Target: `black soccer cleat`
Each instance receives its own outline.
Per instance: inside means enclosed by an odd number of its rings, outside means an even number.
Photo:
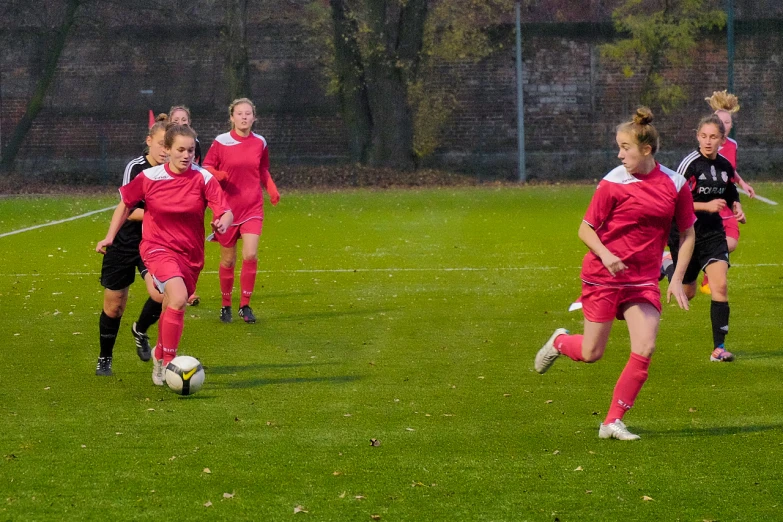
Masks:
[[[256,318],[251,308],[247,305],[240,307],[238,314],[245,322],[245,323],[252,324],[256,322]]]
[[[99,357],[97,362],[95,376],[113,376],[112,367],[112,356],[106,357]]]
[[[220,311],[220,318],[221,322],[226,323],[231,323],[233,319],[232,318],[232,311],[231,306],[223,306]],[[241,310],[240,313],[241,315]]]
[[[151,357],[151,347],[149,343],[149,337],[146,333],[138,332],[136,328],[137,324],[138,323],[134,322],[131,329],[137,349],[137,354],[142,361],[149,361]]]

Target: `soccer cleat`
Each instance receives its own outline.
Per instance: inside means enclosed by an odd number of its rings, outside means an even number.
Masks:
[[[608,424],[601,424],[599,430],[599,438],[604,439],[614,438],[620,440],[639,440],[641,437],[630,432],[625,425],[619,418],[615,422]]]
[[[149,361],[151,357],[151,348],[149,342],[148,334],[137,331],[137,323],[134,322],[131,329],[137,349],[137,354],[142,361]]]
[[[233,319],[232,318],[232,311],[231,306],[223,306],[221,309],[220,314],[220,318],[221,322],[226,323],[231,323]]]
[[[189,306],[198,306],[200,303],[200,298],[201,297],[196,294],[192,294],[188,299],[187,304]]]
[[[564,334],[568,334],[567,330],[563,328],[557,328],[549,339],[536,355],[534,363],[534,367],[537,372],[541,374],[545,373],[558,357],[559,357],[560,353],[554,346],[554,342],[557,337]]]
[[[99,357],[97,362],[95,376],[113,376],[112,367],[112,356],[107,357]]]
[[[157,386],[164,386],[165,382],[165,368],[163,365],[163,361],[161,358],[160,360],[153,357],[152,382]]]
[[[710,362],[730,362],[734,360],[734,355],[730,352],[723,348],[719,347],[715,348],[710,357]]]
[[[256,322],[256,318],[251,308],[247,304],[239,309],[238,314],[245,322],[245,323],[252,324]]]

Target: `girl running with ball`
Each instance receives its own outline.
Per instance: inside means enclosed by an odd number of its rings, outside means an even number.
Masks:
[[[163,295],[163,312],[160,318],[159,337],[153,356],[154,361],[152,377],[153,383],[160,386],[164,384],[164,368],[176,355],[184,325],[184,311],[188,297],[194,290],[204,263],[204,216],[207,205],[211,208],[214,218],[212,225],[215,232],[224,233],[232,223],[233,216],[218,182],[208,171],[192,165],[195,152],[195,132],[188,126],[170,124],[166,129],[164,143],[169,163],[147,169],[128,184],[120,188],[121,200],[114,212],[106,237],[97,243],[96,251],[103,253],[114,241],[118,231],[127,218],[131,209],[141,201],[145,201],[146,208],[140,250],[142,258],[153,277],[157,291]]]
[[[667,294],[669,301],[673,295],[681,308],[688,310],[688,301],[681,283],[695,242],[693,225],[696,220],[691,193],[684,177],[657,163],[654,156],[660,146],[658,132],[651,124],[653,116],[649,109],[640,107],[632,120],[617,126],[616,139],[622,164],[607,174],[600,182],[580,226],[578,236],[590,250],[584,257],[581,271],[582,287],[581,299],[584,318],[584,335],[572,335],[562,328],[557,329],[536,355],[534,365],[538,373],[545,373],[561,354],[575,361],[592,363],[602,358],[615,319],[626,321],[630,335],[630,357],[616,384],[608,412],[599,429],[599,437],[635,441],[639,436],[630,432],[622,421],[624,414],[630,409],[647,378],[651,357],[654,351],[661,313],[661,297],[659,288],[660,258],[674,218],[680,229],[680,260]]]

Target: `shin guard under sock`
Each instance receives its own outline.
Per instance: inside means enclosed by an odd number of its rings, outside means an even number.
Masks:
[[[241,298],[239,307],[249,305],[254,288],[257,271],[257,260],[247,260],[242,263],[240,278]]]
[[[161,319],[161,342],[163,353],[163,363],[165,367],[176,355],[179,343],[181,338],[184,325],[184,310],[177,310],[169,307]]]
[[[604,424],[609,424],[623,417],[626,411],[632,407],[638,394],[648,377],[648,370],[650,363],[650,358],[644,357],[635,353],[631,353],[629,360],[622,372],[618,380],[613,393],[612,402],[608,411]]]
[[[723,347],[729,328],[729,322],[730,308],[728,302],[720,302],[712,300],[710,312],[713,340],[713,347]]]
[[[234,267],[228,268],[221,265],[219,268],[220,287],[222,296],[222,306],[231,306],[234,277]]]
[[[142,333],[146,333],[148,329],[158,321],[162,312],[162,304],[157,302],[151,298],[148,299],[143,306],[142,310],[136,323],[136,331]]]
[[[116,318],[110,317],[102,310],[99,320],[100,346],[100,357],[111,357],[113,353],[113,349],[115,344],[121,321],[121,316]]]

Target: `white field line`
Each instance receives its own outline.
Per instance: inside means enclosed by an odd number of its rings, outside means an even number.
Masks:
[[[756,199],[762,202],[772,205],[778,205],[778,203],[774,201],[756,194],[755,198],[753,199]],[[742,189],[738,188],[738,192],[747,196],[748,194],[747,192]]]
[[[575,271],[579,270],[580,266],[562,267],[543,266],[543,267],[450,267],[432,268],[367,268],[345,269],[308,269],[286,270],[258,270],[257,274],[308,274],[331,273],[381,273],[404,272],[493,272],[516,271],[539,271],[568,270]],[[0,273],[0,277],[67,277],[90,276],[99,276],[101,272],[72,272],[48,274],[44,273]],[[758,264],[731,264],[732,268],[782,267],[783,263],[760,263]],[[204,275],[218,275],[218,271],[211,270],[200,273]]]
[[[33,226],[4,233],[0,234],[0,238],[13,235],[32,230],[76,220],[116,208],[116,206],[112,206],[75,216],[60,220],[48,222],[43,224]]]

